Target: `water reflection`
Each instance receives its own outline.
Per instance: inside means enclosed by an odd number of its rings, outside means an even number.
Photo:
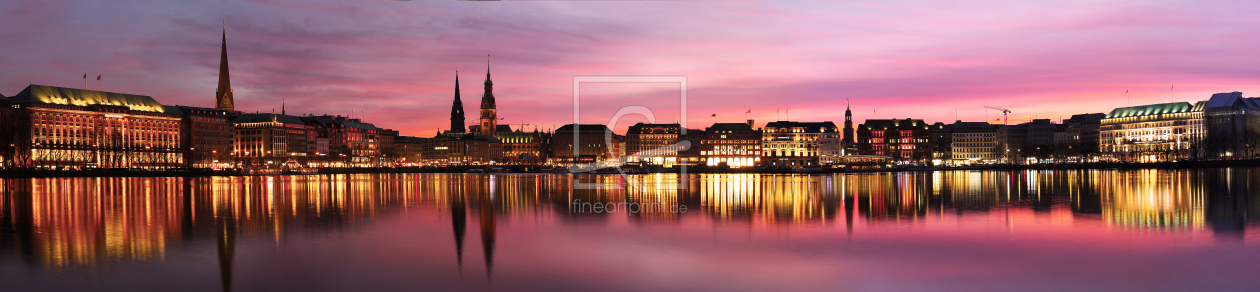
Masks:
[[[709,174],[680,177],[661,174],[633,176],[627,180],[619,176],[421,174],[386,174],[252,177],[176,178],[90,178],[8,179],[0,182],[0,259],[13,256],[40,270],[64,271],[105,265],[165,261],[168,248],[209,248],[199,243],[213,241],[218,260],[219,278],[225,291],[232,289],[239,240],[263,238],[280,244],[294,231],[330,232],[358,228],[381,216],[401,212],[435,212],[452,221],[455,266],[462,278],[469,220],[476,220],[486,281],[493,281],[500,228],[511,228],[514,222],[587,226],[627,224],[641,228],[695,224],[713,226],[746,226],[750,228],[781,228],[824,227],[853,239],[855,230],[930,229],[943,224],[1008,231],[1026,224],[1080,228],[1078,223],[1097,222],[1112,232],[1209,232],[1219,241],[1238,242],[1256,219],[1248,213],[1259,208],[1253,199],[1260,170],[1232,169],[1102,171],[968,171],[818,175]],[[573,202],[659,206],[631,212],[590,212]],[[647,186],[615,189],[574,189],[574,183],[635,184]]]

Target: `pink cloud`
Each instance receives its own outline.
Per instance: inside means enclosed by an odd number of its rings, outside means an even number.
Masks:
[[[221,20],[226,20],[233,81],[241,110],[269,111],[285,100],[290,113],[366,114],[368,121],[412,135],[427,135],[447,126],[456,68],[460,70],[465,111],[474,112],[484,79],[485,54],[491,54],[499,113],[513,123],[556,125],[571,122],[571,82],[574,75],[681,75],[689,77],[689,117],[703,128],[717,112],[720,122],[738,122],[749,109],[760,122],[775,120],[775,110],[791,108],[792,120],[841,121],[846,98],[851,100],[858,123],[867,118],[921,118],[933,122],[958,120],[985,120],[984,104],[1014,109],[1013,119],[1051,118],[1145,103],[1201,100],[1218,91],[1258,92],[1257,19],[1255,5],[1127,2],[1081,5],[1051,1],[1018,3],[983,1],[952,3],[904,1],[894,3],[691,1],[633,2],[394,2],[346,3],[272,0],[222,3],[156,3],[119,5],[43,2],[22,2],[0,9],[0,36],[5,39],[0,93],[12,95],[29,83],[82,87],[82,73],[107,75],[105,90],[152,95],[166,104],[210,105],[216,79]],[[651,88],[609,92],[608,101],[597,106],[602,114],[629,100],[667,93]],[[1169,97],[1168,84],[1178,84],[1176,95]],[[1129,89],[1132,103],[1122,93]]]

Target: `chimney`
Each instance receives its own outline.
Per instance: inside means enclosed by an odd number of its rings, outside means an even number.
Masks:
[[[748,118],[747,123],[750,128],[753,128],[754,126],[754,121],[753,119],[749,119]]]

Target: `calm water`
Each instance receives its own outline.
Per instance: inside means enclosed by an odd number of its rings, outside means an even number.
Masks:
[[[619,176],[410,174],[254,177],[16,179],[0,181],[0,280],[4,291],[93,290],[269,291],[274,290],[532,290],[585,289],[632,290],[1002,290],[1145,290],[1254,290],[1260,286],[1260,235],[1252,211],[1260,212],[1260,169],[1106,171],[970,171],[828,175],[694,175],[682,179],[668,175],[631,176],[634,187],[618,189],[576,189],[573,183],[625,184]],[[618,213],[594,212],[593,203],[627,203]],[[625,212],[634,204],[659,208],[640,207],[637,213]]]

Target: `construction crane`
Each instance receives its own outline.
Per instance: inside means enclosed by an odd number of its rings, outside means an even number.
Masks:
[[[1011,113],[1012,112],[1008,109],[1003,108],[988,106],[984,106],[984,108],[995,110],[997,110],[1003,113],[1003,125],[1007,125],[1007,114]]]
[[[524,132],[524,127],[529,125],[531,124],[523,123],[523,122],[518,124],[520,125],[517,129],[518,132]]]

